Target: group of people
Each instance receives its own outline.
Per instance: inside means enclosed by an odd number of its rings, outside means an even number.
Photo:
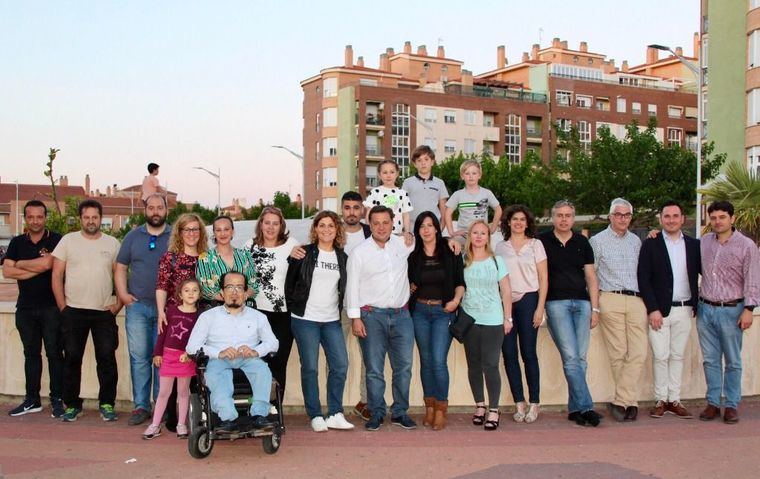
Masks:
[[[431,175],[436,156],[424,145],[411,154],[417,173],[397,188],[399,166],[387,160],[378,165],[382,184],[364,198],[349,191],[341,199],[341,215],[325,210],[314,216],[306,245],[290,238],[283,215],[276,207],[264,207],[253,238],[242,248],[232,247],[235,222],[224,216],[212,222],[213,245],[210,249],[203,220],[190,212],[168,226],[166,198],[156,192],[145,197],[145,223],[129,232],[122,243],[99,230],[103,207],[91,198],[78,205],[82,230],[62,236],[45,229],[46,205],[32,200],[24,208],[27,232],[12,240],[3,267],[4,276],[19,280],[16,323],[25,349],[26,397],[10,414],[14,416],[40,411],[41,345],[44,341],[49,368],[52,415],[70,423],[82,415],[81,365],[88,336],[92,333],[99,384],[99,413],[105,421],[115,421],[117,329],[115,315],[126,306],[126,327],[134,408],[128,422],[135,426],[151,420],[142,437],[150,439],[162,434],[162,424],[186,437],[190,379],[195,373],[192,356],[201,349],[211,358],[206,373],[221,430],[235,431],[237,414],[232,398],[231,368],[242,368],[252,385],[251,414],[256,427],[266,427],[272,378],[284,392],[289,355],[294,341],[300,354],[303,401],[314,432],[355,427],[344,415],[343,396],[349,364],[346,344],[357,336],[362,354],[360,400],[355,409],[369,431],[381,428],[386,416],[384,360],[389,356],[392,373],[391,423],[409,430],[418,427],[408,413],[414,343],[418,349],[425,410],[423,424],[437,431],[446,428],[449,390],[448,354],[452,340],[449,325],[462,320],[472,323],[463,339],[474,406],[472,424],[494,431],[500,424],[501,356],[515,405],[513,421],[533,423],[540,415],[540,368],[536,349],[538,330],[546,317],[548,330],[559,351],[568,388],[568,419],[584,427],[601,424],[585,378],[590,329],[600,324],[616,387],[608,411],[617,422],[637,420],[642,370],[650,342],[654,356],[655,405],[649,416],[692,417],[680,401],[682,360],[694,315],[704,360],[708,404],[699,419],[712,420],[722,415],[725,423],[737,423],[741,388],[741,333],[752,325],[752,311],[760,299],[760,260],[757,245],[733,228],[734,210],[729,202],[715,202],[708,209],[711,230],[700,242],[682,233],[684,214],[677,202],[665,203],[660,212],[661,230],[643,242],[629,229],[634,207],[621,197],[611,203],[608,228],[589,239],[573,230],[576,209],[569,201],[558,201],[551,210],[552,228],[538,236],[534,214],[524,205],[511,205],[503,213],[493,193],[478,185],[482,169],[477,161],[464,161],[460,171],[466,187],[449,196],[443,181]],[[320,345],[328,363],[326,415],[319,398],[318,370]],[[492,245],[492,234],[499,228],[503,240]],[[528,390],[526,403],[521,358]]]

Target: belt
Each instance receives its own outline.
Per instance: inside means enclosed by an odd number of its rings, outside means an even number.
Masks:
[[[429,306],[432,305],[440,305],[442,304],[442,300],[438,300],[424,299],[418,298],[416,301],[419,303],[424,304]]]
[[[641,295],[639,292],[628,290],[617,290],[613,291],[607,291],[605,292],[616,294],[620,294],[630,296],[641,297]]]
[[[359,309],[366,312],[371,312],[375,310],[389,310],[395,312],[393,313],[397,313],[403,310],[408,310],[408,302],[401,307],[399,308],[381,308],[375,307],[368,305],[363,306]]]
[[[691,300],[688,300],[684,301],[675,301],[671,302],[671,307],[690,307],[692,306],[690,303]]]
[[[710,301],[704,298],[699,297],[699,301],[704,303],[708,305],[719,307],[735,307],[742,303],[744,299],[737,299],[729,301],[718,302]]]

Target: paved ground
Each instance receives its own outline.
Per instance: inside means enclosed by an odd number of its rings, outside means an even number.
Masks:
[[[349,432],[312,433],[304,416],[288,416],[289,428],[279,452],[272,457],[264,453],[258,440],[243,440],[216,444],[210,456],[203,460],[192,459],[187,452],[187,444],[166,433],[152,441],[141,440],[142,427],[127,427],[125,414],[117,423],[103,423],[93,410],[76,423],[62,424],[41,413],[18,418],[5,416],[6,404],[0,417],[0,478],[54,477],[59,478],[207,478],[223,477],[306,478],[337,477],[367,478],[450,477],[479,478],[501,477],[578,479],[583,478],[757,478],[760,446],[760,399],[744,401],[739,424],[731,426],[718,422],[706,423],[695,420],[680,420],[671,416],[657,420],[645,417],[634,423],[617,424],[607,421],[595,429],[575,426],[566,420],[564,414],[554,412],[544,413],[536,424],[516,425],[506,415],[498,432],[487,432],[470,425],[468,415],[454,415],[449,428],[441,433],[428,430],[405,431],[386,424],[379,432],[369,433],[360,428]],[[693,413],[701,409],[692,405]]]

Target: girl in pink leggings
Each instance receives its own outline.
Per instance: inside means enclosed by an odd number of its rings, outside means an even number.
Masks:
[[[176,429],[177,437],[182,439],[187,437],[188,431],[186,422],[189,406],[189,387],[191,378],[195,375],[195,364],[188,356],[185,350],[192,329],[198,317],[197,303],[200,296],[200,284],[196,278],[188,278],[181,282],[177,290],[180,300],[178,305],[169,305],[166,312],[167,324],[159,335],[153,353],[153,361],[155,366],[160,368],[159,372],[160,380],[158,397],[155,406],[152,422],[143,433],[143,439],[153,439],[161,434],[161,421],[176,377],[177,383],[178,413],[178,421]]]

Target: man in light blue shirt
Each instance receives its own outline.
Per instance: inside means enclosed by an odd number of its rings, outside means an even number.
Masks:
[[[239,272],[231,271],[221,276],[222,293],[224,305],[213,308],[203,313],[199,318],[190,336],[186,349],[189,354],[196,354],[201,347],[210,358],[205,373],[205,383],[211,391],[211,406],[213,411],[217,413],[221,421],[216,431],[232,433],[237,431],[237,423],[238,413],[235,407],[233,397],[234,388],[231,369],[241,369],[249,380],[253,394],[250,412],[253,428],[264,428],[271,425],[266,418],[268,412],[272,375],[267,365],[261,358],[277,350],[279,345],[264,314],[245,306],[247,284],[245,276]]]

